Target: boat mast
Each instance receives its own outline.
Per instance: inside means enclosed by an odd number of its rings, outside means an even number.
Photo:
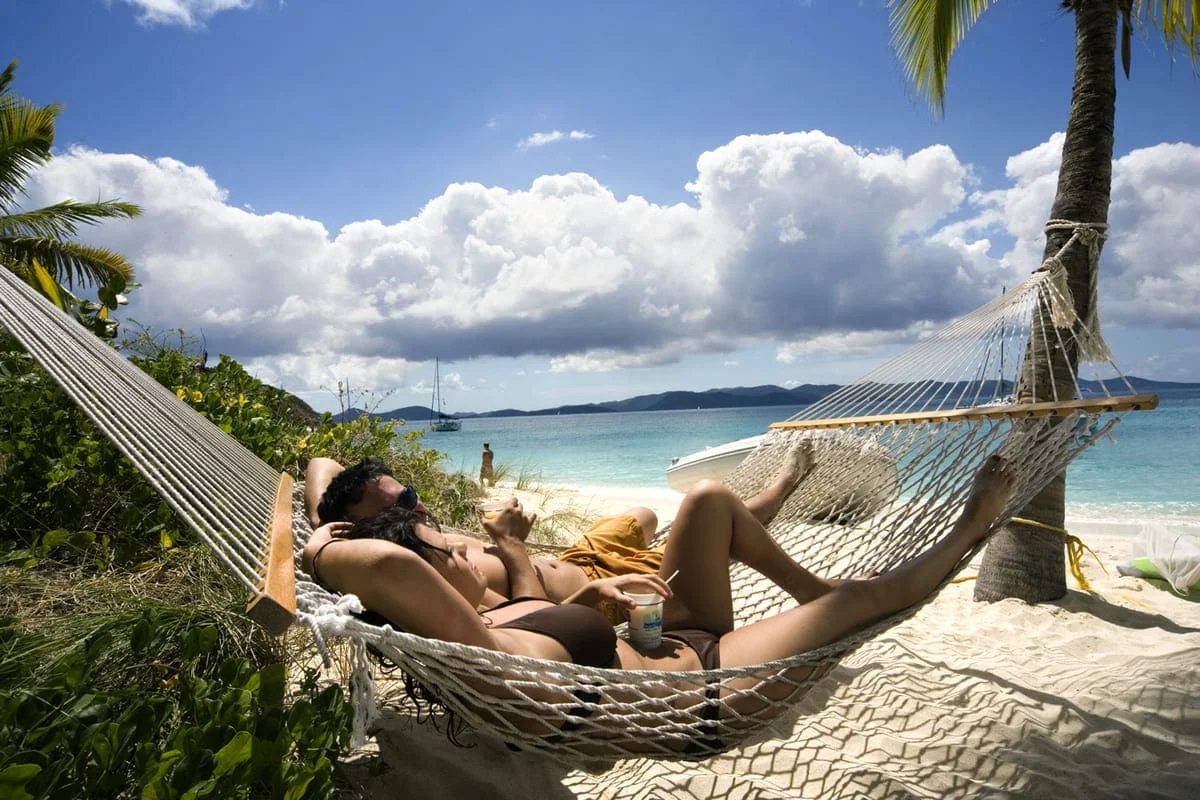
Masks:
[[[438,360],[435,356],[435,383],[431,399],[430,418],[431,427],[437,418],[440,411],[439,384],[439,371]]]

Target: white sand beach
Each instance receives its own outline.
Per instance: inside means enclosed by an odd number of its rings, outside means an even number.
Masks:
[[[683,798],[1032,797],[1071,798],[1200,797],[1200,592],[1184,599],[1168,591],[1164,582],[1118,576],[1116,566],[1130,557],[1131,537],[1075,529],[1102,562],[1086,556],[1082,568],[1092,590],[1082,592],[1069,577],[1069,596],[1057,603],[1032,606],[1013,600],[990,604],[974,603],[970,580],[950,585],[916,613],[851,653],[780,722],[778,738],[759,738],[702,763],[629,760],[596,774],[573,769],[535,754],[509,752],[502,744],[468,733],[469,748],[455,747],[433,725],[417,724],[403,709],[385,711],[373,742],[351,760],[350,774],[364,796],[379,799],[406,796],[498,798]],[[582,516],[603,516],[637,504],[653,508],[663,522],[672,518],[683,495],[668,490],[635,492],[560,489],[517,493],[527,507],[551,518],[564,509]],[[370,766],[376,752],[383,757],[375,775]],[[381,695],[400,695],[382,680]],[[500,486],[494,496],[513,494]],[[962,575],[973,575],[976,561]]]

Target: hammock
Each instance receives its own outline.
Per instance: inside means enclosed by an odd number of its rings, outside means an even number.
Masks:
[[[629,757],[698,758],[725,749],[755,733],[770,733],[771,724],[837,661],[872,634],[912,613],[911,609],[818,650],[754,667],[687,672],[624,671],[537,660],[416,636],[364,623],[351,615],[362,608],[355,597],[330,594],[294,566],[311,531],[292,484],[13,276],[0,268],[0,323],[15,335],[241,580],[251,594],[250,615],[277,633],[296,623],[309,627],[327,660],[326,637],[350,637],[355,669],[351,679],[357,739],[361,740],[375,708],[366,648],[379,650],[422,684],[431,688],[472,727],[516,747],[546,752],[568,763],[601,763]],[[1075,321],[1060,262],[1053,258],[1024,283],[773,429],[726,482],[743,498],[769,483],[792,441],[810,438],[816,466],[768,526],[786,551],[815,573],[836,578],[886,570],[922,552],[948,530],[965,500],[973,474],[986,456],[999,450],[1020,469],[1017,489],[1001,520],[1020,508],[1073,458],[1108,432],[1122,411],[1156,406],[1154,395],[1138,395],[1111,362],[1094,327]],[[1103,358],[1126,394],[1115,396],[1103,379],[1054,402],[1020,403],[1011,399],[1029,350],[1064,348]],[[736,623],[742,625],[791,607],[794,600],[753,571],[734,563],[731,572]],[[1082,225],[1070,242],[1094,243]],[[1053,316],[1054,325],[1034,324],[1040,311]]]

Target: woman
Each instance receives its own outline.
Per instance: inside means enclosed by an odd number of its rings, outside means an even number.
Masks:
[[[333,523],[317,533],[334,536],[304,566],[311,573],[316,565],[325,584],[339,592],[356,594],[364,605],[409,633],[535,658],[633,670],[677,671],[755,665],[813,650],[926,598],[986,534],[1009,500],[1016,480],[1010,465],[993,455],[978,472],[963,511],[950,532],[924,553],[873,579],[838,582],[816,577],[787,556],[743,503],[722,484],[707,481],[694,487],[683,500],[667,543],[659,576],[624,576],[594,581],[558,605],[545,599],[523,544],[536,516],[524,512],[514,498],[495,519],[482,522],[510,573],[513,601],[499,603],[481,573],[470,564],[461,545],[449,545],[424,513],[397,507],[356,524]],[[754,568],[795,597],[798,606],[735,630],[728,565],[731,558]],[[633,607],[626,591],[656,591],[665,598],[662,645],[642,649],[619,637],[594,607],[604,599]],[[662,576],[675,575],[669,587]]]

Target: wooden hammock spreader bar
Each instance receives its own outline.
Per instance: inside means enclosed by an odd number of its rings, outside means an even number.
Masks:
[[[269,529],[266,533],[261,575],[262,579],[258,593],[251,598],[247,608],[247,615],[276,636],[285,632],[294,620],[296,609],[293,542],[292,537],[292,497],[293,479],[286,473],[281,473]]]
[[[862,427],[895,424],[899,425],[1001,418],[1028,418],[1050,416],[1065,416],[1080,410],[1089,413],[1104,413],[1155,409],[1158,404],[1158,396],[1154,394],[1131,395],[1063,401],[975,407],[938,411],[824,419],[782,421],[770,424],[769,429],[795,430]]]

